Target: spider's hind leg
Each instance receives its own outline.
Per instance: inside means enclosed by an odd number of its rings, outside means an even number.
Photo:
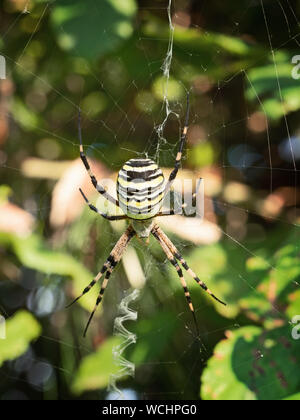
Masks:
[[[215,300],[225,306],[227,305],[227,304],[214,295],[211,290],[207,287],[205,283],[198,278],[198,277],[189,266],[183,257],[179,252],[175,246],[165,233],[157,226],[156,225],[155,230],[161,241],[164,242],[174,257],[181,263],[183,267],[188,273],[197,283],[202,289],[206,292]]]
[[[87,330],[98,307],[101,302],[109,281],[111,275],[113,271],[117,265],[120,261],[130,241],[136,234],[135,230],[130,225],[125,233],[124,233],[115,246],[109,257],[104,265],[102,269],[99,273],[93,280],[84,290],[80,296],[75,299],[72,303],[67,306],[68,307],[72,306],[76,302],[87,293],[88,293],[95,284],[100,280],[102,276],[106,273],[105,277],[102,284],[94,309],[91,314],[87,325],[85,329],[84,336],[86,335]]]
[[[90,316],[86,326],[84,332],[83,336],[85,337],[91,322],[96,311],[102,300],[109,281],[109,280],[114,268],[109,268],[106,273],[105,277],[100,290],[95,306]]]
[[[211,297],[221,304],[225,306],[227,306],[227,304],[214,295],[212,292],[203,281],[199,279],[199,278],[193,271],[189,266],[182,256],[179,252],[176,252],[174,255],[177,260],[181,263],[183,267],[204,291],[208,293]]]
[[[65,307],[68,308],[69,308],[74,304],[92,289],[92,288],[101,278],[105,273],[109,267],[110,265],[109,258],[103,266],[101,270],[98,274],[87,287],[83,290],[82,294],[75,299],[69,304]]]
[[[199,335],[199,327],[198,325],[192,300],[187,284],[184,278],[182,270],[171,252],[169,248],[161,238],[157,232],[156,227],[152,230],[152,232],[153,236],[157,239],[166,255],[171,264],[173,265],[177,272],[178,276],[180,279],[184,292],[189,308],[192,313],[195,325],[196,326],[197,336]]]

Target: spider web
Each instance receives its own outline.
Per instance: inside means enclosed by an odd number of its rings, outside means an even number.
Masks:
[[[154,60],[150,50],[162,42],[162,38],[136,27],[138,38],[135,46],[141,54],[147,73],[123,83],[118,79],[125,58],[122,54],[99,71],[95,67],[84,62],[84,71],[76,81],[88,78],[98,85],[100,95],[106,95],[119,120],[114,121],[111,115],[93,114],[93,109],[85,108],[83,129],[92,126],[90,140],[84,134],[88,154],[117,171],[127,157],[153,157],[162,166],[171,166],[170,158],[175,159],[185,112],[185,96],[192,86],[188,81],[193,80],[192,96],[196,98],[193,105],[187,159],[191,159],[195,144],[194,133],[204,130],[205,143],[220,144],[218,164],[212,164],[224,186],[244,183],[253,190],[263,184],[261,195],[241,205],[230,200],[230,194],[219,193],[206,198],[206,209],[212,209],[215,233],[220,239],[216,242],[226,243],[232,253],[237,252],[243,263],[227,262],[235,281],[242,288],[247,287],[251,296],[263,296],[249,280],[246,270],[242,268],[249,259],[258,258],[270,269],[276,270],[271,259],[262,254],[260,240],[255,241],[251,232],[259,232],[260,237],[269,238],[271,225],[281,229],[286,228],[298,235],[299,229],[299,212],[297,208],[298,169],[299,153],[295,145],[295,125],[286,114],[282,83],[279,72],[278,52],[287,47],[299,48],[300,22],[295,5],[289,1],[277,1],[279,23],[283,29],[281,39],[274,39],[270,14],[275,2],[248,0],[246,8],[235,6],[228,20],[227,35],[243,38],[245,21],[254,10],[259,10],[265,26],[265,33],[261,35],[261,42],[267,42],[267,51],[274,69],[284,124],[282,131],[283,145],[287,159],[286,166],[278,163],[273,150],[278,141],[274,136],[264,96],[258,89],[252,75],[252,68],[265,59],[264,53],[260,54],[255,63],[240,63],[227,79],[220,79],[217,71],[214,84],[206,74],[210,72],[202,63],[203,57],[183,43],[174,55],[176,31],[188,26],[205,37],[211,36],[202,24],[191,21],[187,10],[190,2],[164,0],[155,2],[140,2],[139,11],[147,22],[150,12],[168,24],[168,33],[164,33],[164,47],[159,58]],[[226,316],[226,310],[219,330],[209,329],[206,313],[211,313],[211,303],[207,300],[197,301],[199,295],[192,289],[197,317],[200,323],[200,336],[196,335],[190,314],[186,308],[184,298],[180,302],[177,297],[182,292],[175,282],[163,287],[160,272],[170,275],[166,264],[152,242],[147,249],[136,242],[131,248],[131,259],[126,253],[124,265],[126,274],[132,261],[141,266],[139,274],[143,292],[135,306],[137,313],[153,317],[161,311],[171,310],[182,339],[172,350],[173,357],[165,360],[160,356],[137,365],[135,378],[126,383],[125,396],[138,398],[181,399],[199,396],[200,376],[221,332],[237,330],[244,323],[240,316]],[[70,119],[47,128],[41,126],[37,120],[28,118],[25,125],[28,131],[35,131],[42,137],[52,137],[71,158],[79,156],[75,129],[73,138],[66,138],[63,133],[76,124],[78,103],[74,101],[68,91],[55,86],[45,69],[35,69],[30,62],[30,48],[39,38],[41,29],[51,14],[56,1],[40,3],[37,9],[29,2],[24,2],[24,9],[1,34],[3,42],[9,41],[18,27],[35,10],[34,27],[17,56],[3,54],[6,59],[8,73],[12,79],[18,71],[33,78],[33,85],[41,86],[51,94],[51,100],[58,109],[64,109]],[[74,339],[69,335],[63,339],[49,327],[40,340],[41,346],[34,346],[15,363],[2,369],[7,386],[3,399],[16,395],[20,398],[30,398],[33,391],[40,392],[42,386],[51,391],[57,377],[64,376],[69,379],[74,369],[50,362],[50,356],[40,348],[44,345],[62,349],[65,356],[69,350],[81,357],[93,354],[94,346],[78,338]],[[59,324],[62,316],[65,296],[58,275],[38,276],[39,284],[29,284],[24,304],[24,291],[12,284],[12,291],[17,287],[17,298],[12,299],[10,290],[4,289],[6,299],[0,301],[3,312],[8,314],[25,305],[40,318],[50,317]],[[116,270],[122,282],[118,289],[115,283],[107,292],[103,316],[96,320],[104,337],[111,335],[113,322],[118,313],[116,309],[127,297],[128,281]],[[33,181],[29,197],[25,201],[25,208],[44,224],[49,215],[53,185],[49,183],[47,193],[39,193],[45,186]],[[292,196],[288,211],[279,213],[261,212],[262,205],[273,205],[282,175]],[[174,321],[166,315],[155,326],[153,331],[137,332],[137,341],[147,338],[160,341],[172,331]],[[180,367],[185,373],[179,376],[185,379],[167,392],[167,385],[153,387],[152,379],[162,370],[167,374]],[[5,154],[1,152],[1,167],[6,179],[16,175],[21,186],[24,182],[24,172],[13,158],[6,161]],[[101,224],[101,235],[108,256],[120,232],[118,227],[115,232],[107,225]],[[115,161],[109,161],[101,137],[111,138],[111,146],[120,150]],[[230,90],[236,92],[240,108],[229,113],[225,104]],[[192,249],[185,236],[176,235],[175,244],[184,254]],[[257,130],[260,123],[265,126],[260,132],[260,145],[252,143],[249,137],[249,126]],[[78,249],[88,244],[81,236],[81,230],[73,229],[70,241],[78,242]],[[159,107],[149,104],[149,85],[155,86]],[[213,65],[218,66],[220,51],[216,43],[211,43]],[[194,78],[193,65],[195,58],[201,63],[202,73],[199,78]],[[272,308],[283,322],[288,322],[284,311],[273,303]],[[237,128],[245,127],[244,138],[233,141]],[[99,393],[98,398],[115,398],[107,390]],[[209,8],[204,0],[196,11],[200,14]],[[35,367],[37,375],[24,374],[27,366]],[[140,107],[123,99],[127,97],[136,97]],[[47,297],[52,303],[46,310],[40,310]],[[14,113],[15,124],[24,128],[24,123]],[[12,114],[1,111],[3,117],[12,121]],[[252,104],[243,99],[247,91],[252,98]],[[95,10],[101,14],[101,4],[95,3]],[[84,101],[85,89],[83,85],[79,94]],[[133,139],[142,136],[133,150]],[[96,273],[103,260],[90,270]],[[68,320],[74,328],[75,320],[71,314]],[[112,81],[107,75],[111,70],[116,79]],[[174,89],[182,92],[170,99]],[[24,207],[21,197],[13,199]],[[174,77],[174,68],[183,78]],[[49,286],[54,283],[58,286],[55,292]],[[19,149],[26,148],[19,139]],[[24,269],[27,282],[30,274]],[[38,382],[39,376],[45,378],[44,382]],[[66,33],[63,24],[60,33]],[[55,395],[62,400],[65,395]],[[84,319],[85,311],[79,314]],[[295,281],[296,290],[300,285]],[[213,281],[208,277],[205,282]]]

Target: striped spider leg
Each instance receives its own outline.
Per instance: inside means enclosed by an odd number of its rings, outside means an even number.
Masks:
[[[183,203],[180,208],[181,211],[179,212],[177,212],[173,209],[168,210],[164,210],[157,214],[156,217],[164,217],[178,215],[182,215],[182,213],[187,207],[188,206],[184,203]],[[194,207],[194,202],[196,198],[197,193],[193,193],[192,197],[193,201],[193,205]]]
[[[91,210],[96,213],[100,215],[107,220],[112,221],[118,221],[128,219],[127,215],[111,216],[107,214],[101,213],[99,209],[90,203],[86,196],[80,187],[79,190],[85,201]]]
[[[185,121],[185,125],[182,133],[181,140],[179,148],[179,150],[176,157],[175,166],[169,177],[169,179],[166,185],[165,191],[164,194],[166,196],[170,190],[176,178],[179,171],[180,165],[182,160],[183,150],[187,139],[187,135],[189,126],[190,104],[190,95],[188,92],[187,97],[187,107]]]
[[[180,262],[183,267],[202,289],[206,292],[214,299],[219,303],[225,306],[227,305],[213,294],[211,290],[207,287],[205,283],[198,278],[198,277],[192,270],[172,242],[168,237],[162,230],[158,225],[155,225],[152,231],[153,236],[166,246],[169,250],[175,260]]]
[[[82,294],[78,297],[71,303],[66,307],[68,308],[78,301],[81,298],[90,291],[93,286],[105,275],[95,306],[91,314],[85,329],[84,333],[84,337],[85,337],[90,324],[96,311],[102,300],[110,278],[113,271],[117,265],[120,261],[128,245],[131,240],[136,234],[133,228],[129,226],[125,233],[124,233],[115,246],[110,255],[103,266],[101,270],[98,274],[88,286],[83,290]]]
[[[156,229],[155,227],[152,232],[153,236],[157,239],[166,255],[171,264],[173,265],[176,270],[181,282],[185,295],[189,308],[192,313],[194,320],[197,332],[197,335],[199,335],[199,329],[192,300],[187,284],[184,278],[182,270],[179,265],[176,259],[165,242],[162,239]]]
[[[106,198],[106,199],[117,207],[119,207],[119,204],[117,200],[116,200],[109,194],[107,192],[98,182],[91,169],[84,151],[82,139],[81,118],[81,111],[79,107],[78,120],[78,131],[80,146],[80,157],[91,179],[91,181],[93,185],[100,195],[101,195]]]

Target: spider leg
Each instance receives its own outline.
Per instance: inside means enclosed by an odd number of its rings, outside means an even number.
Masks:
[[[196,328],[197,332],[197,335],[199,335],[199,329],[192,300],[190,293],[188,289],[187,284],[184,278],[182,270],[179,265],[178,263],[172,254],[169,248],[161,238],[154,228],[152,232],[153,236],[157,239],[166,255],[171,264],[173,265],[177,272],[178,276],[180,279],[184,292],[189,308],[192,313]]]
[[[171,211],[163,211],[157,214],[155,217],[160,217],[171,216],[176,215],[175,211],[173,210],[169,210]]]
[[[185,217],[186,217],[195,216],[192,214],[189,216],[188,216],[185,214],[187,207],[188,209],[188,205],[187,203],[183,203],[178,210],[171,209],[169,210],[162,211],[155,216],[156,217],[161,217],[177,215],[185,215]],[[198,184],[197,187],[196,192],[193,192],[192,195],[192,202],[191,204],[193,208],[195,208],[197,204],[197,201],[196,201],[198,193],[199,193],[199,185],[201,184]],[[200,181],[204,180],[201,177]]]
[[[182,213],[178,212],[177,212],[174,209],[163,211],[159,213],[154,217],[163,217],[167,216],[182,215]],[[182,204],[181,206],[181,210],[184,210],[187,206],[186,204]]]
[[[91,322],[96,311],[102,300],[110,278],[113,271],[117,265],[120,261],[130,241],[136,234],[131,225],[122,237],[121,237],[119,241],[116,245],[110,256],[112,261],[109,268],[108,268],[103,282],[94,308],[90,316],[84,332],[84,337],[85,337]]]
[[[92,281],[88,287],[84,291],[82,295],[73,302],[74,304],[82,296],[86,293],[92,288],[105,272],[106,272],[96,303],[95,307],[91,314],[86,327],[85,326],[84,335],[85,338],[88,329],[95,313],[102,300],[105,291],[108,284],[109,279],[113,271],[117,265],[120,261],[128,245],[131,240],[136,234],[135,230],[130,225],[125,233],[121,237],[115,246],[103,267],[101,271],[98,275],[96,279]]]
[[[105,273],[110,265],[110,263],[109,259],[108,259],[101,270],[98,274],[92,281],[83,291],[81,295],[79,296],[69,304],[65,307],[68,308],[69,308],[74,304],[86,294],[90,291],[93,286],[98,282]]]
[[[92,313],[89,320],[85,333],[86,334],[87,329],[93,317],[96,310],[102,299],[110,277],[113,271],[121,259],[123,254],[127,247],[130,241],[135,235],[136,233],[133,228],[129,226],[125,233],[124,233],[115,246],[100,272],[93,280],[84,290],[80,296],[75,299],[72,303],[67,306],[68,307],[72,306],[76,302],[87,293],[88,293],[95,284],[100,280],[102,276],[106,273],[96,304],[95,308]]]
[[[177,215],[182,216],[183,214],[184,213],[177,212],[174,210],[168,210],[170,211],[166,210],[168,211],[163,211],[157,214],[155,217],[164,217]],[[183,210],[187,207],[184,203],[181,207],[182,211]]]
[[[182,158],[183,150],[186,142],[188,129],[189,125],[190,105],[190,95],[188,92],[187,99],[187,108],[186,112],[185,125],[182,133],[180,145],[178,153],[176,159],[174,168],[170,175],[169,179],[166,185],[165,191],[165,195],[168,193],[177,176],[180,166]]]
[[[97,299],[96,304],[90,316],[86,326],[84,332],[83,336],[86,337],[87,332],[94,315],[103,298],[103,296],[107,287],[108,283],[114,268],[116,267],[112,267],[107,269],[109,270],[107,271],[103,282]]]
[[[86,196],[83,192],[81,188],[79,190],[85,201],[91,210],[95,212],[100,215],[107,220],[112,221],[124,220],[128,218],[126,215],[114,216],[110,216],[106,214],[101,213],[95,206],[90,203]]]
[[[91,181],[93,185],[98,192],[98,193],[102,195],[109,201],[116,206],[119,207],[119,203],[109,194],[106,191],[98,182],[91,169],[89,163],[85,154],[84,151],[82,139],[81,118],[81,111],[79,108],[78,119],[78,129],[80,145],[80,157],[91,179]]]
[[[213,294],[211,290],[207,287],[205,283],[199,279],[197,275],[194,273],[185,260],[179,252],[175,246],[165,233],[156,225],[153,230],[154,230],[162,242],[164,242],[169,249],[173,256],[181,263],[183,267],[188,273],[197,283],[198,285],[214,299],[218,302],[225,306],[226,306],[226,304]]]
[[[169,210],[162,211],[155,216],[156,217],[162,217],[178,215],[182,215],[184,213],[180,212],[177,212],[173,209]],[[180,208],[183,212],[187,207],[187,204],[185,203],[183,203]],[[196,194],[197,193],[193,193],[192,197],[193,203],[192,202],[193,206],[195,204]]]

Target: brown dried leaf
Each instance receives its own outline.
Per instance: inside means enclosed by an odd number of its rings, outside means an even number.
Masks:
[[[89,197],[96,192],[92,184],[85,168],[80,159],[76,159],[66,170],[61,178],[57,183],[53,191],[51,211],[50,218],[50,222],[53,227],[59,228],[74,221],[81,213],[85,204],[84,200],[79,192],[79,188],[82,188],[88,198]],[[108,170],[102,163],[90,159],[90,164],[97,179],[101,182],[102,179],[111,177]]]
[[[199,218],[191,218],[180,216],[172,216],[166,217],[159,218],[159,223],[162,228],[170,232],[172,232],[182,239],[187,240],[197,245],[205,245],[212,244],[218,242],[221,238],[222,234],[220,230],[217,225],[206,220],[202,220]]]
[[[8,202],[0,205],[0,231],[9,233],[13,233],[19,236],[23,237],[28,235],[32,232],[35,220],[32,215],[20,208],[11,203]]]

